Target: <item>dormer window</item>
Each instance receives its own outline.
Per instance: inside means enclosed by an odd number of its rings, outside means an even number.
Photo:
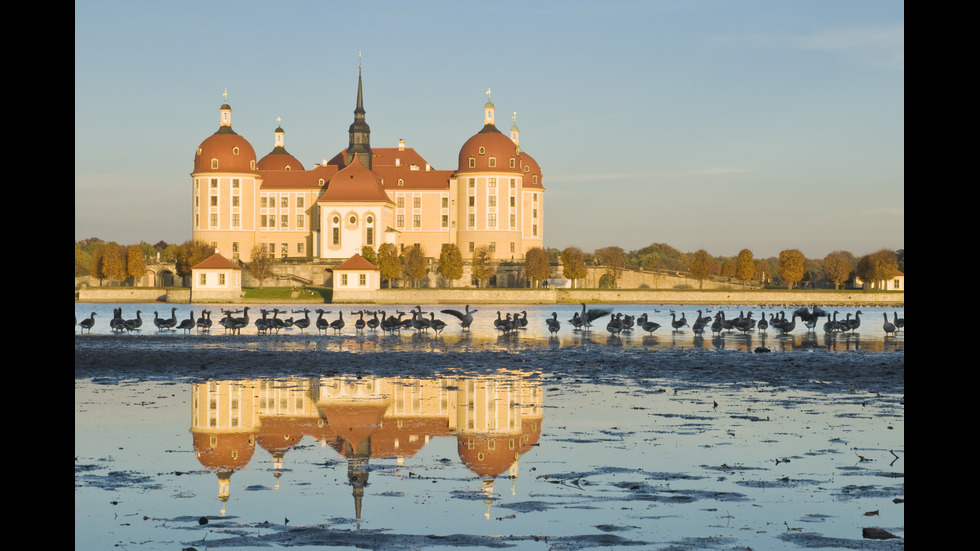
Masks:
[[[475,158],[471,158],[473,157],[469,158],[469,168],[474,168],[475,166]]]
[[[237,146],[233,148],[233,153],[234,155],[238,155],[239,153],[239,149]]]
[[[212,159],[211,162],[211,168],[213,169],[217,169],[218,167],[218,160],[216,159]]]
[[[513,158],[511,158],[509,162],[509,167],[511,168],[515,168],[516,164],[516,160]]]
[[[398,179],[397,185],[400,186],[404,186],[404,180],[402,179]]]
[[[480,146],[482,147],[479,148],[479,153],[480,155],[484,155],[485,153],[485,147]]]
[[[490,157],[492,158],[489,158],[489,167],[496,167],[496,160],[494,157]]]

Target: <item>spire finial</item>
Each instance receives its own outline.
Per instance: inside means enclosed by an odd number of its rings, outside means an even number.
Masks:
[[[227,92],[227,88],[225,88],[223,93],[224,103],[227,103],[227,98],[228,94]]]
[[[277,116],[276,122],[277,120],[277,126],[281,126],[281,116]]]
[[[486,93],[488,97],[488,101],[490,101],[491,97],[491,89],[489,86],[486,92]]]

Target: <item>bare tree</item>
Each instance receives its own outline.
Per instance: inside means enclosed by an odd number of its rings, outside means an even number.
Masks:
[[[264,280],[273,276],[272,264],[272,260],[265,249],[260,245],[255,245],[250,252],[250,261],[248,265],[249,273],[251,277],[258,279],[260,288],[264,286]]]

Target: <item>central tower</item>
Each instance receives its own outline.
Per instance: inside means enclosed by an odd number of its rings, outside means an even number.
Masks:
[[[370,145],[370,128],[365,119],[365,111],[363,105],[363,95],[362,90],[361,67],[359,66],[356,107],[354,111],[355,117],[354,121],[349,128],[349,145],[346,151],[345,158],[345,162],[348,166],[355,155],[359,158],[361,164],[369,170],[372,170],[372,151]]]

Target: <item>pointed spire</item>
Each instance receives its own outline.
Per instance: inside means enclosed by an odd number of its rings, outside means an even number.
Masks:
[[[372,167],[372,160],[373,154],[370,147],[370,128],[365,119],[365,111],[363,105],[362,68],[359,63],[358,72],[358,85],[356,107],[354,111],[355,117],[354,121],[349,128],[349,146],[346,152],[346,162],[349,163],[354,155],[360,158],[361,164],[370,170]]]
[[[484,107],[485,111],[485,125],[495,125],[494,120],[494,112],[495,108],[490,100],[491,90],[488,86],[487,92],[488,100]]]

